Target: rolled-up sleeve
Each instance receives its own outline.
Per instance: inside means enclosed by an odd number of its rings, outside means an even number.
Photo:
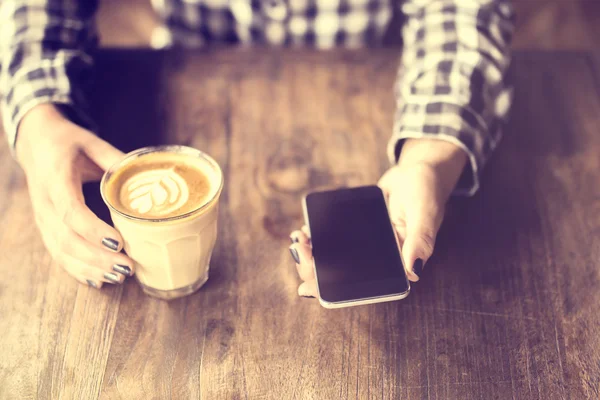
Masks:
[[[408,138],[430,138],[449,141],[467,152],[469,162],[455,190],[455,194],[472,195],[478,190],[483,167],[497,145],[502,135],[502,129],[512,102],[512,89],[508,76],[510,60],[510,43],[514,27],[514,12],[508,0],[410,0],[402,4],[402,11],[407,16],[403,29],[404,48],[401,67],[396,85],[397,109],[393,134],[388,146],[388,152],[391,162],[397,162],[403,141]]]
[[[51,103],[63,105],[69,108],[70,114],[80,124],[91,125],[91,121],[87,114],[84,96],[80,89],[90,78],[89,72],[92,62],[90,51],[96,46],[97,40],[96,31],[93,18],[97,7],[96,1],[88,0],[55,1],[25,0],[5,0],[0,2],[0,104],[4,128],[12,149],[16,142],[18,125],[25,114],[38,104]]]

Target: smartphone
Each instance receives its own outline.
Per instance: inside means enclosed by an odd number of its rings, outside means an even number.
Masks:
[[[398,239],[390,219],[385,197],[381,189],[376,186],[359,187],[309,193],[304,199],[303,204],[305,221],[310,231],[313,253],[313,259],[320,301],[325,308],[338,308],[403,299],[409,294],[410,286],[403,264],[400,252]]]

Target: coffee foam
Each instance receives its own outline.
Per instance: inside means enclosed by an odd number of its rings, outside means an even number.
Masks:
[[[123,206],[142,215],[151,214],[158,217],[163,217],[171,213],[184,205],[189,200],[189,189],[187,183],[179,174],[175,172],[174,168],[168,169],[160,169],[143,171],[132,176],[124,183],[121,189],[121,196]]]
[[[163,152],[158,152],[142,156],[121,167],[107,181],[105,191],[108,202],[120,212],[136,217],[148,219],[159,219],[175,217],[194,211],[211,199],[218,187],[214,181],[216,178],[211,166],[199,158],[183,154]]]

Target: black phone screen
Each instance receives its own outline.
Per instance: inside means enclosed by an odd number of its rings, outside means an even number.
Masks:
[[[384,197],[381,189],[375,186],[364,187],[312,193],[306,197],[306,208],[311,235],[318,284],[321,298],[328,302],[342,302],[405,293],[409,287],[392,225],[390,221]]]

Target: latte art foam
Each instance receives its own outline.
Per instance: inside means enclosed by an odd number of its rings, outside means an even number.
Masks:
[[[183,154],[163,152],[158,152],[142,156],[130,162],[115,172],[108,180],[104,190],[107,201],[119,211],[132,216],[147,219],[163,219],[183,215],[198,209],[209,200],[211,193],[218,189],[211,182],[212,173],[209,166],[201,159]]]
[[[189,189],[185,180],[171,168],[169,169],[163,169],[144,171],[136,174],[131,177],[123,184],[122,189],[128,194],[120,196],[128,200],[123,205],[129,209],[143,215],[150,213],[155,216],[161,217],[169,214],[181,207],[189,200]]]

